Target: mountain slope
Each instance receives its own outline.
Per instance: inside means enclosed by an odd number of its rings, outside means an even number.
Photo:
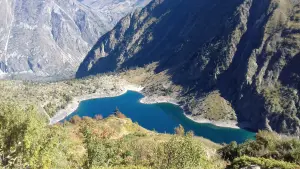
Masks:
[[[182,97],[194,95],[197,103],[185,99],[189,111],[196,117],[204,113],[201,101],[216,91],[220,92],[222,97],[229,101],[237,114],[238,120],[244,126],[255,130],[268,128],[279,132],[300,135],[300,109],[298,91],[300,79],[297,67],[300,49],[299,0],[234,0],[230,1],[212,0],[199,1],[195,0],[188,1],[180,0],[155,0],[145,8],[123,18],[112,31],[101,37],[82,63],[77,72],[77,77],[83,77],[88,75],[118,70],[129,67],[142,66],[154,62],[160,62],[156,72],[167,70],[172,77],[172,81],[185,87],[187,92],[182,92]]]
[[[14,77],[26,79],[34,79],[36,76],[57,78],[62,77],[68,77],[73,75],[86,54],[97,40],[100,37],[114,26],[114,23],[107,21],[106,16],[92,9],[78,1],[74,0],[58,1],[60,0],[45,0],[41,1],[27,0],[14,0],[10,1],[2,0],[0,2],[1,17],[0,22],[0,70],[2,77],[6,78],[10,77]],[[129,8],[117,17],[121,17],[129,13],[132,8]],[[108,5],[112,5],[116,2],[108,1]],[[125,5],[124,10],[127,8]]]
[[[64,1],[22,1],[1,1],[2,15],[4,16],[0,23],[2,28],[0,34],[1,71],[8,74],[13,73],[17,73],[28,74],[33,73],[42,76],[52,76],[56,74],[71,73],[78,65],[82,59],[83,54],[88,51],[91,44],[96,41],[95,37],[100,36],[108,30],[108,27],[93,13],[87,8],[72,0]]]
[[[151,0],[102,0],[78,0],[80,1],[87,6],[91,8],[104,20],[108,23],[114,25],[122,18],[129,13],[133,11],[137,8],[141,8],[147,5]]]

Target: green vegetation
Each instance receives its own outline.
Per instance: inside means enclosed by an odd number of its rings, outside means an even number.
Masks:
[[[185,169],[184,168],[188,169],[193,168],[207,168],[207,169],[216,167],[206,158],[205,152],[201,144],[192,139],[191,135],[187,135],[185,136],[173,137],[171,140],[163,144],[158,149],[156,160],[154,164],[154,168],[175,168],[173,169],[181,168]]]
[[[228,145],[222,147],[205,139],[194,136],[192,132],[186,132],[182,126],[175,128],[176,135],[162,134],[146,130],[122,115],[120,111],[105,119],[101,115],[97,115],[94,119],[87,117],[82,118],[75,116],[68,122],[51,126],[47,125],[47,118],[41,114],[32,106],[22,106],[10,103],[0,105],[0,168],[15,168],[48,169],[56,168],[65,169],[72,168],[95,169],[147,169],[175,169],[179,168],[186,169],[197,169],[195,168],[216,169],[232,168],[234,169],[252,165],[258,165],[265,169],[277,168],[290,169],[298,169],[300,162],[300,141],[296,139],[280,137],[279,135],[272,133],[263,131],[258,133],[255,141],[248,141],[239,145],[234,142]]]
[[[276,168],[285,169],[299,169],[299,167],[298,165],[282,161],[275,160],[273,159],[260,158],[244,156],[234,159],[234,160],[232,164],[232,168],[235,169],[239,169],[243,167],[254,165],[258,165],[259,166],[263,169],[272,169]]]
[[[144,129],[139,126],[119,113],[108,118],[92,119],[88,117],[81,118],[77,116],[73,117],[71,121],[52,126],[47,126],[47,119],[34,108],[21,106],[14,104],[1,104],[0,109],[0,168],[31,168],[35,169],[46,168],[58,168],[62,169],[69,168],[84,168],[88,169],[107,168],[155,168],[159,169],[164,168],[223,168],[225,163],[219,157],[214,148],[216,145],[204,139],[196,138],[189,132],[185,134],[183,129],[182,135],[178,135],[158,134]]]
[[[177,127],[174,129],[176,134],[182,136],[185,134],[185,130],[183,126],[181,125],[178,126],[180,127]]]
[[[30,107],[23,109],[16,105],[12,104],[2,105],[0,109],[0,167],[9,168],[67,168],[71,166],[68,159],[68,143],[66,142],[64,130],[59,126],[47,126],[46,120],[32,107]]]
[[[293,99],[294,101],[297,96],[293,89],[291,88],[285,87],[280,84],[281,83],[277,83],[273,86],[275,87],[269,87],[262,90],[262,93],[266,101],[266,103],[265,107],[267,108],[269,112],[282,113],[289,114],[290,106],[291,106],[291,102]]]
[[[124,87],[132,85],[139,86],[149,86],[153,87],[153,91],[163,91],[162,84],[169,80],[165,73],[155,74],[154,69],[158,66],[154,63],[141,68],[138,68],[117,73],[111,74],[103,74],[83,79],[75,79],[63,81],[47,83],[43,83],[20,81],[16,81],[4,80],[0,81],[0,92],[1,102],[17,102],[23,105],[34,105],[52,117],[60,110],[64,108],[78,97],[94,95],[97,96],[106,96],[121,94]],[[172,89],[180,90],[180,88],[172,85]],[[164,92],[158,94],[162,96]]]
[[[257,135],[255,140],[250,140],[244,143],[239,145],[235,142],[232,143],[220,149],[219,152],[223,158],[229,161],[233,162],[231,167],[236,168],[246,166],[250,164],[255,164],[267,169],[276,167],[283,168],[282,166],[285,166],[285,168],[296,168],[299,167],[300,161],[300,140],[291,138],[284,138],[274,133],[264,131],[260,131]]]
[[[207,94],[198,101],[195,98],[189,99],[189,105],[191,110],[193,110],[192,113],[193,116],[199,116],[203,118],[215,121],[233,120],[237,120],[236,115],[234,110],[229,102],[223,98],[219,92],[220,91],[214,91],[212,92]]]
[[[294,124],[296,126],[300,125],[299,115],[300,115],[298,110],[297,109],[296,100],[298,100],[298,96],[297,92],[294,88],[283,86],[283,85],[279,83],[275,83],[274,86],[267,87],[262,90],[262,94],[264,98],[265,102],[264,107],[267,111],[272,113],[272,119],[276,120],[276,126],[272,126],[275,131],[287,134],[295,135],[296,134],[297,136],[297,131],[293,128]]]
[[[147,142],[153,144],[144,145],[138,138],[137,141],[135,137],[144,137],[137,135],[129,135],[120,139],[113,140],[106,138],[99,138],[92,134],[91,129],[85,127],[82,131],[84,138],[85,147],[87,151],[87,155],[84,164],[84,168],[110,167],[131,166],[138,166],[161,169],[166,168],[184,168],[188,169],[193,168],[212,168],[215,166],[206,157],[202,144],[198,141],[193,139],[191,135],[181,136],[173,136],[170,140],[159,143],[155,143],[149,140]]]

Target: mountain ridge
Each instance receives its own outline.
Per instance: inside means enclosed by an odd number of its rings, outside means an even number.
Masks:
[[[199,116],[199,110],[203,110],[201,100],[215,91],[219,91],[222,97],[229,101],[236,113],[240,123],[246,123],[252,130],[265,129],[274,130],[278,132],[299,135],[300,131],[300,121],[298,87],[299,82],[298,78],[299,74],[292,60],[297,60],[300,51],[299,38],[299,0],[290,1],[278,0],[235,0],[228,3],[217,0],[200,2],[195,0],[187,2],[180,0],[173,1],[167,0],[161,1],[155,0],[143,9],[123,18],[112,31],[101,37],[89,53],[77,71],[77,78],[95,74],[121,70],[138,66],[142,67],[153,62],[159,62],[157,73],[167,70],[173,82],[186,88],[186,92],[182,92],[182,97],[196,97],[196,103],[192,103],[192,99],[184,101],[192,115]]]
[[[53,80],[68,78],[74,76],[76,70],[86,54],[97,40],[101,36],[108,31],[113,28],[115,23],[107,21],[104,15],[76,0],[70,0],[64,1],[52,0],[36,1],[15,0],[11,1],[1,1],[1,13],[3,16],[0,20],[0,70],[2,78],[32,79],[36,80],[40,79],[55,79]],[[125,12],[119,13],[118,18],[131,12],[136,4],[132,3],[132,7],[124,6]],[[107,7],[119,4],[119,1],[108,1]],[[114,20],[120,19],[112,16]]]

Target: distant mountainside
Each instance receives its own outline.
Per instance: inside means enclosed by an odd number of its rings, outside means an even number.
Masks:
[[[300,0],[232,0],[228,1],[216,0],[154,0],[145,8],[125,17],[117,24],[113,30],[101,37],[84,60],[77,72],[77,77],[79,77],[140,66],[154,62],[160,62],[156,72],[167,70],[172,77],[172,81],[185,87],[187,92],[181,95],[194,94],[198,101],[188,108],[196,116],[201,112],[201,101],[215,91],[220,92],[222,97],[229,101],[237,114],[238,121],[242,124],[246,124],[250,128],[255,130],[268,128],[283,133],[300,135],[300,102],[299,98],[300,80],[300,70],[298,66],[300,62]]]
[[[87,6],[93,9],[106,23],[110,23],[114,25],[122,18],[129,13],[133,11],[138,8],[141,8],[147,5],[151,0],[78,0]]]
[[[100,37],[109,30],[113,28],[114,23],[109,20],[116,20],[130,12],[136,4],[131,4],[131,7],[124,6],[123,13],[118,14],[118,18],[114,16],[114,10],[108,20],[106,16],[76,0],[49,0],[45,1],[25,0],[12,0],[10,1],[0,0],[0,11],[1,15],[0,22],[0,70],[2,78],[17,77],[15,78],[34,79],[38,76],[58,78],[59,77],[67,77],[73,75],[86,54],[97,40]],[[122,2],[116,1],[107,1],[106,7],[120,4]]]

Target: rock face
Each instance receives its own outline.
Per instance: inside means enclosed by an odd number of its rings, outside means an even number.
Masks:
[[[260,168],[262,167],[258,166],[251,165],[251,166],[240,168],[243,169],[262,169]]]
[[[122,18],[129,13],[133,11],[138,8],[141,8],[147,5],[151,0],[78,0],[80,1],[87,6],[91,8],[107,23],[114,25]]]
[[[10,77],[15,76],[18,78],[32,78],[36,76],[47,77],[67,77],[75,74],[78,67],[92,46],[97,40],[100,37],[114,26],[114,23],[108,22],[105,16],[76,0],[8,0],[0,0],[0,7],[1,14],[0,23],[0,70],[2,77]],[[107,1],[107,5],[115,5],[121,2]],[[128,9],[117,17],[126,16],[125,12],[130,12],[131,8]],[[119,19],[112,16],[114,20]],[[132,4],[134,7],[136,4]]]
[[[219,91],[222,97],[229,101],[235,110],[239,122],[248,124],[250,129],[268,129],[290,134],[300,135],[300,104],[299,99],[300,77],[300,52],[300,0],[232,0],[228,1],[216,0],[154,0],[145,8],[123,18],[112,31],[101,37],[82,63],[77,73],[77,77],[83,77],[89,75],[149,64],[153,62],[160,62],[156,72],[167,70],[172,77],[172,81],[185,87],[187,92],[182,95],[193,94],[199,101],[208,93]]]

